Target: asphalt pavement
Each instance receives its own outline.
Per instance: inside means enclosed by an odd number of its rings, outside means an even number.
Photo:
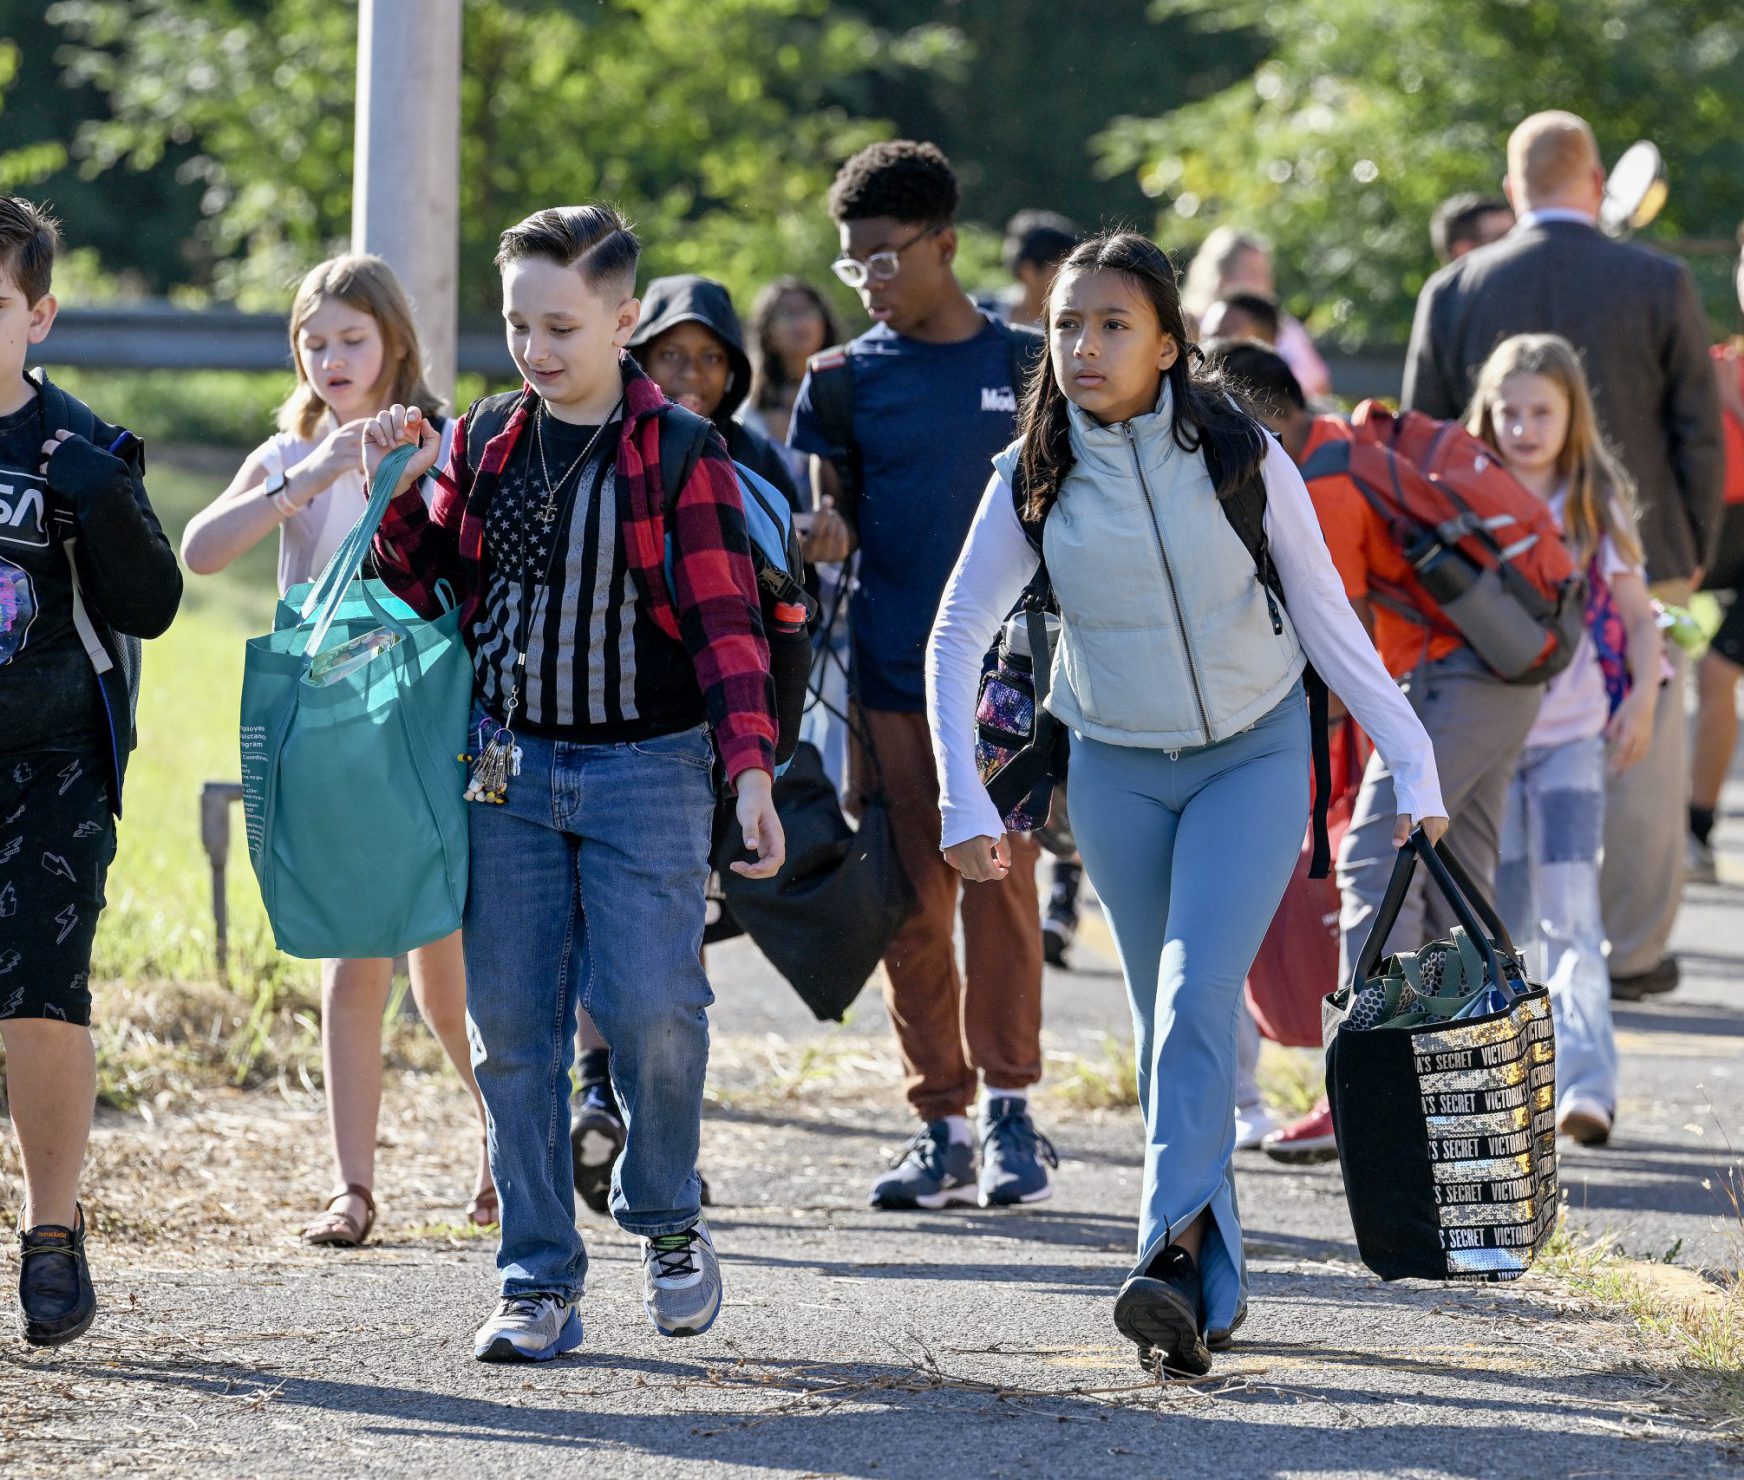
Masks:
[[[692,1341],[659,1340],[640,1312],[635,1244],[604,1221],[582,1215],[593,1256],[582,1350],[541,1368],[484,1367],[471,1360],[470,1335],[493,1298],[490,1246],[413,1228],[405,1191],[369,1248],[338,1254],[301,1250],[280,1233],[208,1260],[190,1245],[99,1267],[105,1317],[88,1339],[52,1355],[10,1346],[0,1358],[0,1472],[54,1474],[545,1476],[1145,1477],[1208,1472],[1231,1476],[1652,1476],[1732,1473],[1744,1451],[1714,1440],[1711,1420],[1685,1402],[1684,1369],[1536,1275],[1510,1286],[1383,1285],[1357,1264],[1337,1167],[1291,1169],[1247,1153],[1238,1164],[1252,1275],[1252,1317],[1209,1381],[1160,1387],[1140,1373],[1109,1317],[1135,1241],[1139,1170],[1136,1111],[1051,1109],[1044,1125],[1061,1150],[1057,1198],[1031,1211],[880,1214],[865,1208],[865,1188],[909,1130],[895,1084],[878,1082],[888,1059],[882,1008],[868,992],[845,1029],[817,1025],[751,948],[735,943],[711,953],[718,1034],[733,1047],[740,1085],[755,1084],[759,1043],[786,1089],[718,1093],[705,1126],[704,1161],[719,1203],[710,1216],[727,1278],[727,1307],[713,1332]],[[1624,1095],[1612,1145],[1567,1153],[1561,1174],[1577,1229],[1613,1234],[1632,1253],[1697,1269],[1738,1269],[1740,1223],[1724,1197],[1744,1107],[1744,824],[1732,819],[1725,884],[1693,887],[1675,939],[1686,981],[1670,998],[1619,1009]],[[1089,926],[1069,971],[1047,974],[1049,1053],[1097,1061],[1128,1031],[1124,992],[1101,933]],[[314,1157],[320,1111],[310,1102],[257,1094],[242,1108],[282,1158]],[[101,1153],[124,1157],[154,1132],[136,1121],[99,1130]],[[390,1117],[411,1089],[389,1086]],[[470,1134],[455,1111],[454,1146]],[[290,1169],[313,1186],[314,1163]]]

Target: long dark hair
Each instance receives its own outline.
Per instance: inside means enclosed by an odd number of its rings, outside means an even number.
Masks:
[[[1172,433],[1177,445],[1185,452],[1203,451],[1216,476],[1218,498],[1227,498],[1257,471],[1265,456],[1265,434],[1218,372],[1205,367],[1201,349],[1189,340],[1181,305],[1177,274],[1167,255],[1153,242],[1137,232],[1121,231],[1094,236],[1077,246],[1059,267],[1056,284],[1070,274],[1115,271],[1127,276],[1151,302],[1162,331],[1172,337],[1181,350],[1165,374],[1172,391]],[[1026,391],[1020,422],[1020,470],[1026,496],[1023,519],[1037,524],[1047,516],[1073,463],[1069,432],[1068,401],[1048,363],[1035,372]],[[1047,313],[1050,343],[1054,309],[1051,295]]]
[[[823,319],[825,334],[820,350],[841,343],[841,327],[828,301],[814,285],[796,276],[783,276],[769,283],[756,295],[751,312],[749,356],[752,364],[751,402],[757,409],[764,410],[782,405],[784,393],[791,388],[797,390],[798,382],[790,378],[780,355],[769,341],[769,332],[774,310],[780,299],[790,292],[803,295],[813,302]]]

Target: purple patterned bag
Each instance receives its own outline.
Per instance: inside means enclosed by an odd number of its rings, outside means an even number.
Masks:
[[[1044,707],[1057,618],[1027,599],[1023,607],[1005,625],[984,669],[976,713],[977,728],[976,755],[978,771],[1009,830],[1031,833],[1047,823],[1055,784],[1064,778],[1065,729]],[[1045,643],[1039,689],[1032,649],[1037,636]]]
[[[1595,554],[1587,569],[1587,593],[1584,616],[1587,630],[1592,640],[1603,677],[1608,701],[1608,713],[1614,715],[1627,696],[1632,685],[1627,659],[1627,630],[1608,584],[1603,575],[1599,556]]]

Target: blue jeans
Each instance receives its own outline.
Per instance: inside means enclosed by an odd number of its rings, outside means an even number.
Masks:
[[[1515,943],[1526,957],[1530,978],[1549,987],[1556,1037],[1559,1110],[1572,1094],[1595,1101],[1614,1115],[1617,1089],[1617,1056],[1613,1034],[1600,879],[1606,793],[1606,750],[1602,736],[1524,751],[1508,794],[1497,883],[1498,902]]]
[[[1310,751],[1306,706],[1299,686],[1253,727],[1216,745],[1177,752],[1105,744],[1073,736],[1070,803],[1073,828],[1085,866],[1107,911],[1132,1005],[1139,1100],[1147,1131],[1137,1267],[1208,1208],[1213,1216],[1200,1253],[1207,1330],[1228,1329],[1245,1306],[1246,1278],[1233,1168],[1238,1030],[1243,984],[1298,858],[1309,812]]]
[[[700,1183],[695,1170],[709,1041],[706,1011],[713,999],[700,959],[714,794],[712,745],[705,727],[642,742],[582,745],[521,736],[522,761],[503,805],[476,805],[471,813],[470,885],[464,920],[471,1056],[487,1113],[490,1164],[500,1198],[502,1230],[498,1261],[504,1295],[544,1292],[575,1300],[583,1293],[587,1258],[575,1221],[569,1126],[570,1075],[578,1005],[588,1012],[612,1048],[612,1072],[627,1124],[626,1146],[614,1172],[611,1207],[619,1226],[644,1237],[683,1231],[700,1216]]]

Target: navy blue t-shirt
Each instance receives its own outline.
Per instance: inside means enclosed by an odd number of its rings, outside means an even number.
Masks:
[[[990,459],[1014,439],[1017,416],[1017,388],[1013,385],[1010,330],[991,320],[973,339],[947,344],[923,343],[877,325],[849,343],[853,391],[853,439],[860,456],[859,536],[861,554],[858,585],[851,610],[857,695],[864,707],[884,711],[924,713],[924,653],[932,623],[991,473]],[[812,403],[810,374],[798,391],[788,441],[801,451],[829,458],[847,452],[826,439]]]

